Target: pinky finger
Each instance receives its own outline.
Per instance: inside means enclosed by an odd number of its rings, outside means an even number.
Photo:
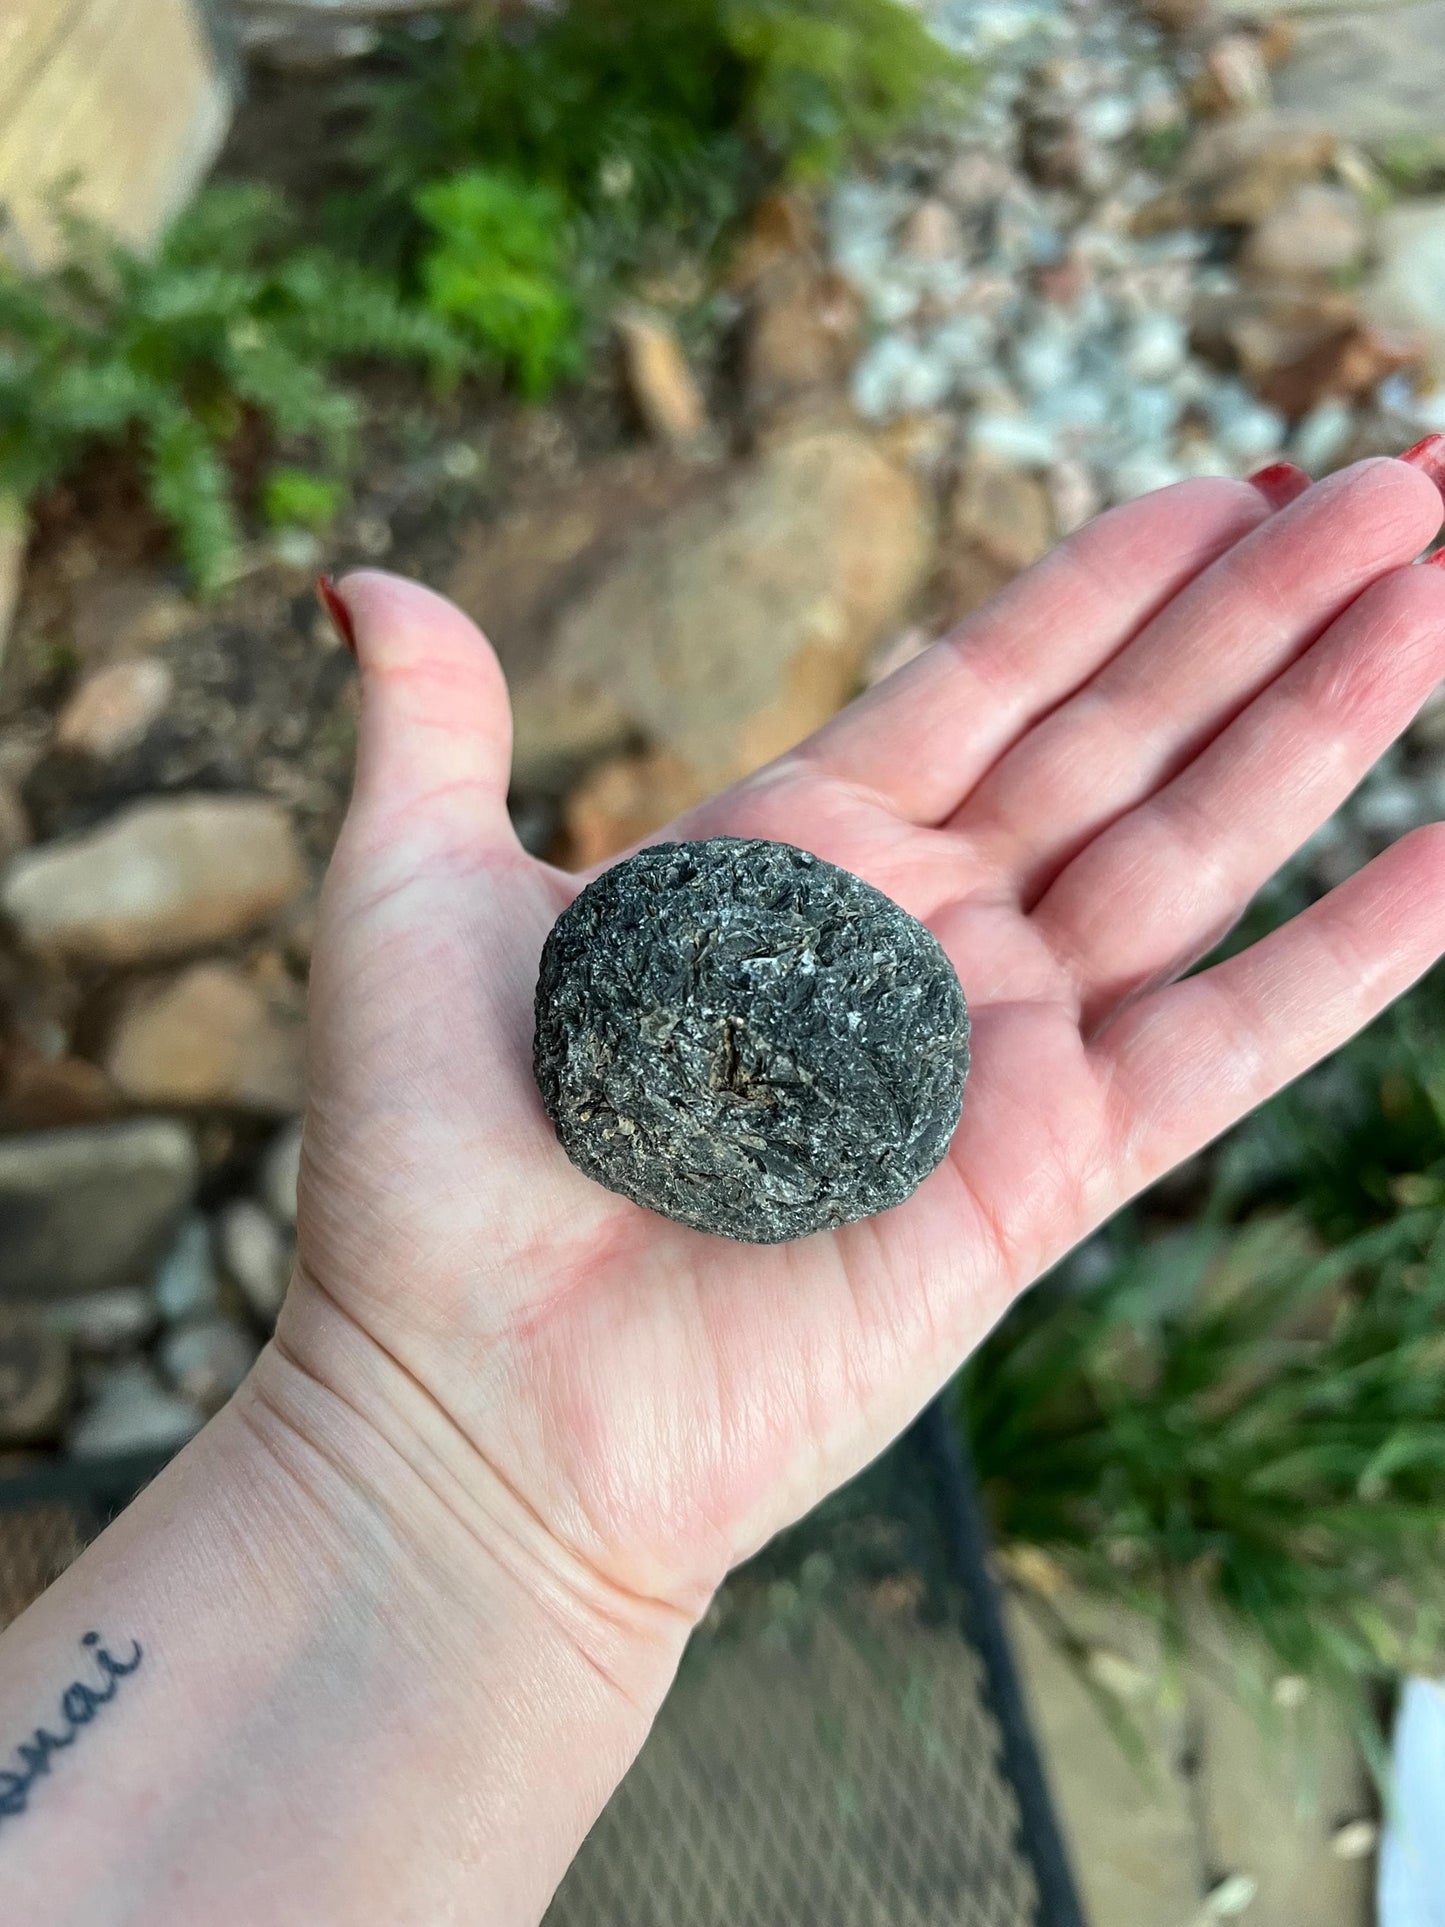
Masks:
[[[1445,950],[1445,823],[1412,831],[1328,896],[1247,950],[1194,977],[1153,992],[1123,1010],[1090,1045],[1114,1104],[1121,1153],[1140,1187],[1196,1151],[1353,1036],[1429,969]]]

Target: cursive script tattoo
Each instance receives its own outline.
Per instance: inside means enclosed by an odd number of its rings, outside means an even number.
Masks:
[[[53,1755],[73,1745],[82,1729],[90,1724],[101,1707],[115,1697],[120,1681],[140,1667],[144,1650],[134,1641],[131,1655],[122,1661],[100,1645],[100,1634],[87,1631],[81,1643],[101,1678],[100,1686],[77,1679],[66,1687],[60,1698],[60,1733],[39,1727],[14,1750],[20,1770],[0,1770],[0,1823],[25,1811],[35,1782],[50,1772]]]

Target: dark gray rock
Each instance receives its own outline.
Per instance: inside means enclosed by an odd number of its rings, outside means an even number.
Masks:
[[[150,1117],[100,1126],[53,1131],[0,1141],[0,1298],[60,1298],[139,1282],[150,1274],[197,1184],[199,1159],[190,1133],[178,1122]]]
[[[958,1121],[969,1055],[967,1005],[952,966],[934,936],[892,901],[856,877],[790,845],[726,837],[654,846],[615,866],[587,887],[559,918],[544,947],[536,996],[535,1074],[567,1156],[595,1181],[678,1222],[746,1242],[777,1243],[846,1224],[902,1203],[941,1161]]]

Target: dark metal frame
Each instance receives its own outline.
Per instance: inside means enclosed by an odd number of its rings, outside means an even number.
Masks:
[[[968,1599],[969,1634],[983,1664],[986,1695],[1002,1734],[1003,1764],[1019,1804],[1023,1849],[1033,1868],[1039,1891],[1040,1927],[1087,1927],[1059,1826],[1000,1609],[996,1585],[987,1563],[988,1542],[967,1447],[951,1412],[951,1393],[945,1393],[923,1412],[914,1429],[937,1474],[939,1507],[953,1553],[956,1575]]]

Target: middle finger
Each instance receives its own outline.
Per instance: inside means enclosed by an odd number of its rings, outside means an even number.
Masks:
[[[1013,881],[1024,906],[1031,906],[1070,859],[1105,828],[1171,778],[1373,581],[1416,556],[1438,530],[1442,517],[1442,494],[1428,475],[1402,461],[1376,458],[1330,477],[1236,545],[1189,585],[1079,693],[1051,713],[995,765],[948,824]]]

